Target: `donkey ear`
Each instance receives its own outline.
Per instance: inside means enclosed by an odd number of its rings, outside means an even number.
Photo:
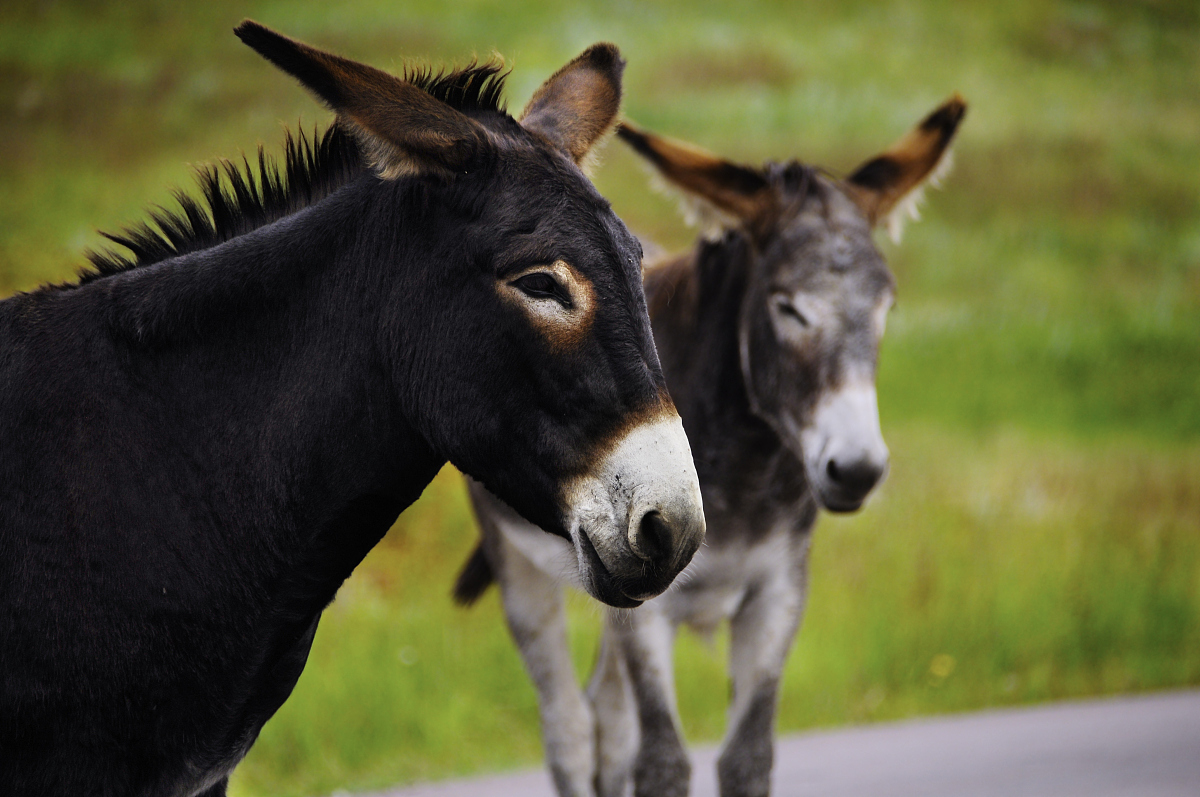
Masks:
[[[935,176],[939,165],[948,165],[947,151],[966,110],[966,102],[956,93],[929,115],[916,127],[882,154],[865,162],[848,177],[846,183],[852,189],[849,193],[873,225],[902,207],[905,199],[919,199],[919,190],[928,178]],[[898,224],[892,230],[893,238],[898,238]],[[915,218],[915,203],[910,210]]]
[[[589,48],[558,71],[537,90],[524,109],[520,122],[526,129],[539,133],[578,164],[582,164],[594,144],[610,130],[619,112],[622,93],[622,76],[625,64],[616,46],[608,43],[598,43]]]
[[[760,216],[767,207],[768,197],[768,183],[761,173],[751,168],[733,163],[692,145],[659,136],[639,128],[625,120],[618,128],[618,136],[656,167],[663,177],[688,193],[706,201],[721,211],[743,221],[751,221]]]
[[[233,31],[241,40],[268,60],[300,81],[351,126],[367,149],[367,155],[381,176],[390,178],[421,171],[465,172],[482,165],[490,147],[485,129],[472,119],[431,96],[412,84],[375,68],[319,50],[286,37],[250,20],[245,20]]]

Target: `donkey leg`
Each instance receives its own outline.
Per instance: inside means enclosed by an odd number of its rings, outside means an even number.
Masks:
[[[691,767],[679,728],[673,676],[673,646],[675,629],[670,619],[651,603],[636,610],[624,613],[612,624],[620,636],[623,656],[633,688],[640,730],[640,739],[634,766],[634,797],[687,797]]]
[[[569,654],[563,591],[553,578],[544,573],[512,546],[508,544],[503,551],[500,584],[507,623],[538,694],[543,741],[548,766],[560,797],[591,797],[595,770],[595,750],[592,712],[577,680]]]
[[[627,667],[622,657],[621,647],[612,627],[613,617],[611,613],[606,620],[599,656],[587,692],[596,720],[596,791],[598,797],[625,797],[632,778],[634,764],[638,749],[639,733],[637,713]]]
[[[790,562],[776,577],[754,589],[746,598],[731,621],[730,667],[733,684],[733,700],[730,708],[728,730],[719,755],[717,767],[721,797],[766,797],[769,793],[774,748],[773,737],[779,685],[782,671],[802,618],[807,590],[807,544],[806,540],[799,562]]]

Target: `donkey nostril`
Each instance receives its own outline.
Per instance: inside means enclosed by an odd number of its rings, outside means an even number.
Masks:
[[[650,510],[640,520],[632,547],[635,553],[642,559],[653,562],[661,561],[667,557],[671,550],[671,533],[668,525],[660,513],[656,510]]]
[[[854,494],[864,495],[873,488],[883,474],[884,468],[868,459],[864,458],[850,463],[838,464],[834,459],[830,459],[826,469],[830,479],[843,489]]]

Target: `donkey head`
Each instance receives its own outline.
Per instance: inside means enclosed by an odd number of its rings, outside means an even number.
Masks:
[[[432,450],[484,484],[533,523],[572,542],[584,582],[595,597],[616,606],[632,606],[664,590],[697,550],[705,530],[698,483],[682,424],[667,393],[650,329],[640,277],[641,247],[579,169],[595,142],[611,129],[619,110],[623,63],[614,45],[596,44],[560,70],[535,93],[518,122],[498,103],[504,77],[495,63],[437,76],[421,72],[400,77],[300,44],[249,21],[236,30],[241,39],[318,95],[354,134],[373,168],[364,210],[370,238],[353,242],[353,257],[384,259],[378,346],[408,422]]]
[[[875,385],[878,350],[894,292],[894,280],[872,239],[872,228],[895,213],[906,210],[942,160],[967,106],[956,94],[888,151],[866,162],[843,181],[797,162],[754,168],[732,163],[685,144],[662,138],[623,123],[618,133],[672,183],[715,210],[747,245],[742,304],[738,316],[738,343],[743,380],[751,410],[770,425],[803,463],[815,496],[825,508],[835,511],[856,511],[887,470],[888,452],[880,431]]]

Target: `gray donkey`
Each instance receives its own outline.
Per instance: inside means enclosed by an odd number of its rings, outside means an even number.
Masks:
[[[936,177],[967,106],[956,94],[901,140],[842,180],[798,162],[749,168],[624,124],[617,133],[674,185],[726,222],[718,236],[703,238],[694,249],[646,268],[645,285],[657,350],[694,453],[707,521],[707,543],[669,591],[634,610],[609,610],[597,665],[585,696],[576,680],[568,653],[561,583],[581,584],[577,553],[564,541],[539,531],[476,483],[469,485],[483,539],[460,575],[454,594],[461,603],[472,603],[493,580],[499,581],[507,621],[538,692],[547,760],[560,796],[623,797],[632,781],[637,797],[687,795],[691,769],[680,733],[674,694],[672,648],[675,631],[683,622],[705,633],[730,620],[733,699],[717,769],[722,797],[768,795],[773,761],[773,731],[781,673],[805,609],[808,553],[818,509],[854,512],[886,472],[889,456],[880,431],[874,382],[878,349],[895,282],[872,240],[872,226],[890,221],[898,238],[898,215],[912,213],[924,183]],[[630,544],[651,562],[658,543],[651,517]]]

